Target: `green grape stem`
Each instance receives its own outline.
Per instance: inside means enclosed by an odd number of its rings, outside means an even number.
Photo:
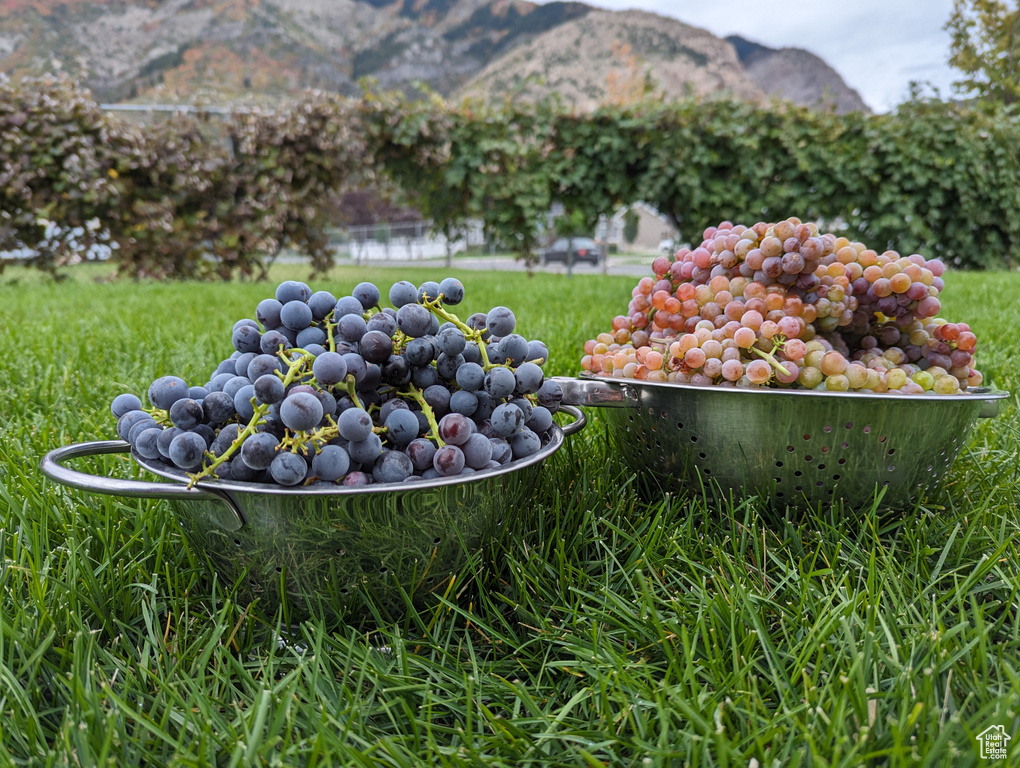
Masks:
[[[231,458],[237,451],[245,440],[257,431],[257,427],[270,408],[270,404],[256,404],[253,397],[252,401],[255,406],[253,415],[248,423],[220,456],[214,457],[212,462],[198,473],[190,474],[189,488],[194,486],[197,481],[214,473],[215,469]],[[283,380],[284,386],[291,384],[301,373],[307,362],[312,356],[306,353],[293,360],[285,360],[288,364],[288,371]]]
[[[164,427],[172,425],[169,416],[168,410],[159,409],[154,406],[144,410],[150,414],[156,423]]]
[[[771,352],[765,352],[754,346],[749,347],[752,351],[763,358],[774,368],[783,374],[788,376],[789,372],[774,356],[775,351],[781,346],[777,343]]]
[[[445,309],[442,305],[442,293],[436,300],[423,302],[423,306],[441,319],[451,323],[464,333],[466,338],[477,343],[482,360],[483,370],[488,371],[498,366],[489,362],[486,347],[486,343],[482,337],[482,332],[467,325],[454,314]]]
[[[408,392],[398,392],[397,394],[403,397],[409,397],[418,402],[430,426],[430,430],[435,441],[438,447],[445,447],[445,442],[440,438],[438,425],[434,411],[425,399],[421,391],[412,385],[408,385]]]
[[[333,312],[331,311],[324,320],[324,323],[327,335],[328,350],[332,352],[336,352],[336,346],[333,331],[337,327],[335,323],[331,322]]]
[[[345,379],[346,390],[348,394],[355,406],[363,410],[366,410],[357,396],[355,386],[355,378],[352,374],[348,374]]]

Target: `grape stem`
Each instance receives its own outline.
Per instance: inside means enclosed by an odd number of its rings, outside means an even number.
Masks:
[[[752,345],[750,348],[753,352],[765,359],[771,366],[784,375],[789,376],[789,372],[774,356],[775,351],[779,348],[779,344],[775,344],[772,352],[764,352],[757,347]]]
[[[336,347],[333,332],[336,327],[337,327],[335,323],[331,322],[333,311],[331,311],[324,320],[327,336],[328,350],[332,352],[336,352]]]
[[[442,305],[442,294],[435,301],[424,301],[423,306],[441,319],[451,323],[464,333],[466,338],[476,342],[482,359],[483,370],[488,371],[498,366],[489,362],[486,347],[486,343],[482,337],[482,332],[467,325],[454,314],[446,310]]]
[[[348,374],[345,379],[345,383],[348,395],[358,409],[366,410],[357,396],[355,386],[355,378],[353,374]]]
[[[412,385],[408,385],[408,392],[397,392],[399,396],[413,398],[421,407],[423,413],[427,418],[433,438],[440,448],[445,446],[445,442],[441,439],[437,422],[434,411],[425,399],[421,391]]]
[[[214,473],[215,469],[231,458],[237,451],[246,438],[255,433],[258,425],[270,408],[269,404],[256,404],[254,397],[251,402],[255,405],[253,415],[248,423],[220,456],[213,458],[212,462],[198,473],[190,474],[189,488],[193,487],[197,481]],[[291,384],[301,373],[311,355],[303,354],[288,362],[288,371],[283,381],[284,386]]]
[[[164,427],[171,426],[171,422],[169,418],[169,414],[168,410],[159,409],[153,406],[145,411],[150,414],[156,423]]]

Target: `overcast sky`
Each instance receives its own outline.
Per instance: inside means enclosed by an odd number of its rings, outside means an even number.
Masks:
[[[722,38],[733,33],[770,47],[800,47],[818,55],[837,71],[849,86],[856,89],[868,106],[879,112],[888,111],[906,98],[911,80],[932,83],[944,97],[952,96],[950,86],[957,75],[948,66],[949,36],[942,29],[952,10],[953,0],[699,0],[584,0],[587,4],[612,10],[637,9],[652,11],[706,29]]]

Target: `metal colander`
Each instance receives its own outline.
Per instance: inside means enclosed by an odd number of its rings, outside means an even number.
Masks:
[[[1006,392],[975,388],[957,396],[845,393],[798,390],[722,388],[586,377],[557,379],[564,390],[564,403],[602,408],[599,418],[608,425],[616,449],[630,470],[666,489],[707,489],[713,493],[754,492],[783,506],[812,507],[839,499],[852,506],[871,503],[880,491],[884,507],[907,506],[923,492],[936,488],[965,444],[978,417],[994,416]]]
[[[397,485],[375,485],[358,488],[327,486],[295,488],[229,481],[201,481],[190,488],[188,476],[159,462],[132,455],[139,465],[168,482],[149,482],[92,475],[62,465],[70,459],[129,451],[128,443],[117,440],[76,444],[50,451],[41,462],[42,473],[64,485],[108,495],[168,499],[191,547],[204,557],[222,582],[233,588],[233,597],[240,605],[257,601],[263,614],[271,616],[283,604],[294,621],[310,616],[341,620],[369,608],[386,617],[405,613],[408,601],[420,602],[437,591],[441,595],[471,555],[490,542],[507,520],[532,507],[532,492],[543,462],[562,446],[565,437],[582,429],[587,420],[577,408],[563,407],[575,420],[562,428],[554,425],[549,440],[538,453],[499,468],[458,477]]]

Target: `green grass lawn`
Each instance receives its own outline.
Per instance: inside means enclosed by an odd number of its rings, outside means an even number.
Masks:
[[[832,508],[813,513],[775,512],[754,496],[715,504],[682,487],[658,499],[640,497],[593,410],[590,425],[547,462],[529,511],[494,549],[471,563],[446,603],[383,626],[302,624],[289,643],[278,642],[270,619],[235,603],[185,542],[166,502],[78,492],[46,481],[37,469],[43,453],[61,445],[116,436],[108,401],[121,390],[142,393],[155,377],[172,373],[201,384],[230,348],[230,328],[283,278],[305,279],[305,268],[280,266],[272,284],[170,284],[92,281],[99,271],[88,267],[60,285],[14,269],[0,275],[0,545],[0,765],[363,765],[590,766],[983,765],[975,735],[992,725],[1004,726],[1020,756],[1020,437],[1015,396],[976,428],[945,484],[906,513]],[[466,313],[505,303],[516,311],[521,332],[549,343],[552,375],[576,374],[582,344],[625,308],[635,278],[459,272],[468,292]],[[943,315],[970,322],[980,339],[978,362],[992,384],[1016,392],[1020,387],[1020,274],[948,274]],[[445,274],[347,269],[312,284],[338,293],[363,279],[423,281]],[[113,456],[79,464],[96,472],[132,476],[128,460]]]

